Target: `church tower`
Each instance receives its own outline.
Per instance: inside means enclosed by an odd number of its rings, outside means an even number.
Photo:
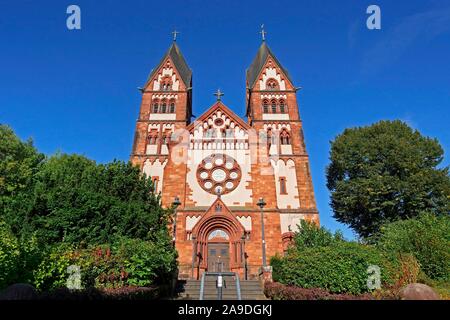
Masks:
[[[186,164],[170,161],[170,155],[177,132],[182,132],[190,122],[192,115],[192,72],[185,60],[176,42],[176,32],[174,40],[156,68],[152,70],[145,84],[140,90],[142,94],[142,100],[139,115],[137,120],[134,140],[131,157],[131,161],[134,165],[138,165],[141,169],[154,183],[156,191],[162,193],[162,204],[166,207],[170,206],[174,198],[184,193],[184,185],[186,170]],[[164,171],[176,173],[169,175],[164,175]],[[165,190],[162,192],[163,186]]]
[[[303,131],[296,94],[299,88],[295,87],[289,74],[270,49],[263,36],[263,41],[254,59],[246,73],[247,94],[246,99],[246,113],[249,125],[256,130],[258,138],[258,160],[253,169],[254,180],[259,182],[253,186],[253,193],[263,196],[267,203],[267,211],[276,210],[280,218],[281,232],[284,248],[288,244],[293,232],[302,219],[313,221],[319,224],[319,219],[312,184],[308,154],[306,150]],[[254,197],[254,202],[258,200]]]

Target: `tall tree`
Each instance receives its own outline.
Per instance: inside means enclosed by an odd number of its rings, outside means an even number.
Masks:
[[[29,206],[33,187],[33,178],[45,158],[43,154],[39,153],[33,145],[31,139],[25,142],[18,137],[9,126],[4,125],[0,125],[0,219],[6,220],[13,219],[18,211],[26,210]],[[22,221],[18,223],[9,222],[16,230],[22,226]]]
[[[110,243],[118,236],[151,240],[158,235],[158,231],[165,230],[169,212],[161,208],[159,197],[152,192],[152,182],[141,174],[139,169],[128,163],[117,161],[104,165],[98,165],[93,161],[79,155],[58,154],[48,159],[36,176],[33,207],[29,214],[33,230],[38,232],[38,239],[44,239],[48,243],[61,242],[78,243],[82,242],[91,243]]]
[[[330,163],[326,170],[328,188],[331,192],[331,205],[336,219],[341,222],[347,224],[363,238],[368,237],[379,231],[381,225],[388,222],[414,217],[423,212],[427,212],[435,214],[450,214],[450,178],[448,172],[448,167],[438,168],[443,159],[443,150],[438,141],[424,136],[401,121],[381,121],[370,126],[347,129],[331,142]]]

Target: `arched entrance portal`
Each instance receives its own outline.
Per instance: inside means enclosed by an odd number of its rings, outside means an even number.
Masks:
[[[209,234],[208,239],[208,246],[207,244],[208,252],[208,256],[207,267],[208,271],[217,272],[226,272],[230,271],[230,251],[229,236],[224,230],[220,229],[215,229]]]
[[[243,242],[242,238],[245,233],[243,226],[228,209],[222,201],[218,198],[194,227],[192,231],[192,236],[194,240],[194,249],[192,269],[193,271],[193,276],[198,278],[203,271],[219,272],[220,271],[224,272],[229,271],[242,273],[244,263],[243,254]],[[194,274],[194,267],[196,270]]]

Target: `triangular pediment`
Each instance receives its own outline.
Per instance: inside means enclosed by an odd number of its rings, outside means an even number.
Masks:
[[[192,133],[194,130],[200,126],[204,126],[203,127],[217,124],[216,119],[223,119],[217,121],[219,122],[223,121],[225,125],[226,124],[231,126],[232,128],[239,127],[244,130],[250,129],[250,126],[224,104],[220,101],[218,101],[214,104],[205,112],[187,127],[187,130]]]
[[[212,204],[194,227],[192,232],[200,237],[203,232],[203,237],[206,237],[212,230],[217,229],[222,229],[226,231],[231,237],[238,235],[243,235],[244,229],[241,224],[222,200],[219,196]]]

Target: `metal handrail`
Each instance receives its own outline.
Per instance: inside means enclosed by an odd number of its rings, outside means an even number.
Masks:
[[[203,273],[202,276],[200,286],[200,295],[199,300],[203,300],[204,292],[204,285],[205,277],[205,273]]]
[[[237,295],[238,300],[242,300],[241,297],[241,292],[239,276],[235,274],[237,273],[231,272],[203,272],[201,279],[200,288],[200,293],[199,300],[203,300],[204,298],[204,284],[206,276],[235,276],[236,287]]]

